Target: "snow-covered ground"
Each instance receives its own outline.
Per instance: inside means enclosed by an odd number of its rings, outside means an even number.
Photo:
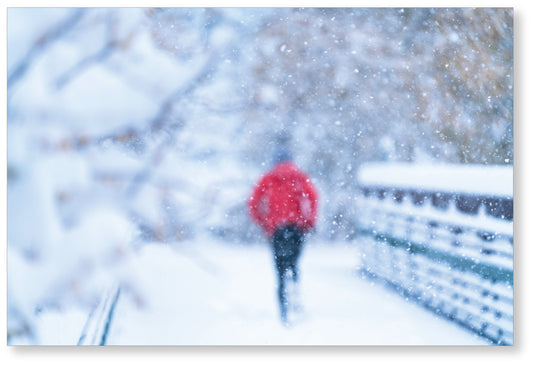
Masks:
[[[358,261],[358,252],[354,244],[323,244],[311,241],[306,247],[301,260],[301,297],[304,310],[291,328],[284,327],[279,320],[271,253],[266,245],[237,246],[208,240],[166,245],[155,244],[145,246],[130,263],[137,279],[136,295],[140,294],[143,301],[139,303],[131,293],[124,291],[117,305],[108,341],[109,345],[488,345],[487,341],[478,337],[453,323],[440,318],[379,285],[358,277],[355,271]]]

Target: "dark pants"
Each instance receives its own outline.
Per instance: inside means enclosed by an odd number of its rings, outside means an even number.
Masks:
[[[287,317],[287,309],[288,305],[287,296],[287,281],[290,277],[296,284],[299,275],[298,260],[301,253],[303,242],[303,234],[300,229],[293,225],[289,225],[277,229],[272,239],[276,267],[278,279],[278,296],[282,320],[286,321]]]

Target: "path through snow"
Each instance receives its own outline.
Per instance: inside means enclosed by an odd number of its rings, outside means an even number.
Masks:
[[[379,285],[361,278],[354,272],[358,262],[357,250],[355,245],[309,243],[305,248],[301,261],[301,294],[304,310],[300,319],[290,328],[283,327],[279,321],[276,301],[273,265],[271,253],[266,245],[239,246],[207,241],[203,243],[166,245],[149,245],[144,247],[132,263],[135,268],[137,286],[146,300],[143,307],[137,307],[126,291],[118,304],[108,343],[118,345],[346,345],[487,345],[487,341],[446,320],[440,318]]]

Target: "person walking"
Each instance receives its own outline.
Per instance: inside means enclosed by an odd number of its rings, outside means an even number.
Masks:
[[[249,210],[252,220],[261,227],[271,242],[274,258],[278,285],[277,292],[281,318],[284,324],[290,324],[288,318],[290,295],[288,286],[296,287],[299,279],[299,273],[298,262],[304,242],[304,235],[314,228],[317,220],[318,194],[309,176],[298,168],[292,161],[289,153],[283,149],[276,157],[274,167],[258,180],[248,201]]]

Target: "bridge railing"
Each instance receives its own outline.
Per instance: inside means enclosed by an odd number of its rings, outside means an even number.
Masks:
[[[361,253],[361,272],[365,277],[381,281],[409,299],[467,328],[497,344],[509,345],[513,343],[513,200],[507,196],[465,194],[400,187],[363,185],[358,200],[359,231],[357,243]]]
[[[101,346],[106,345],[108,337],[111,327],[116,305],[120,296],[120,286],[118,282],[114,282],[109,284],[102,294],[98,303],[88,316],[88,317],[80,335],[77,345],[82,345]]]

